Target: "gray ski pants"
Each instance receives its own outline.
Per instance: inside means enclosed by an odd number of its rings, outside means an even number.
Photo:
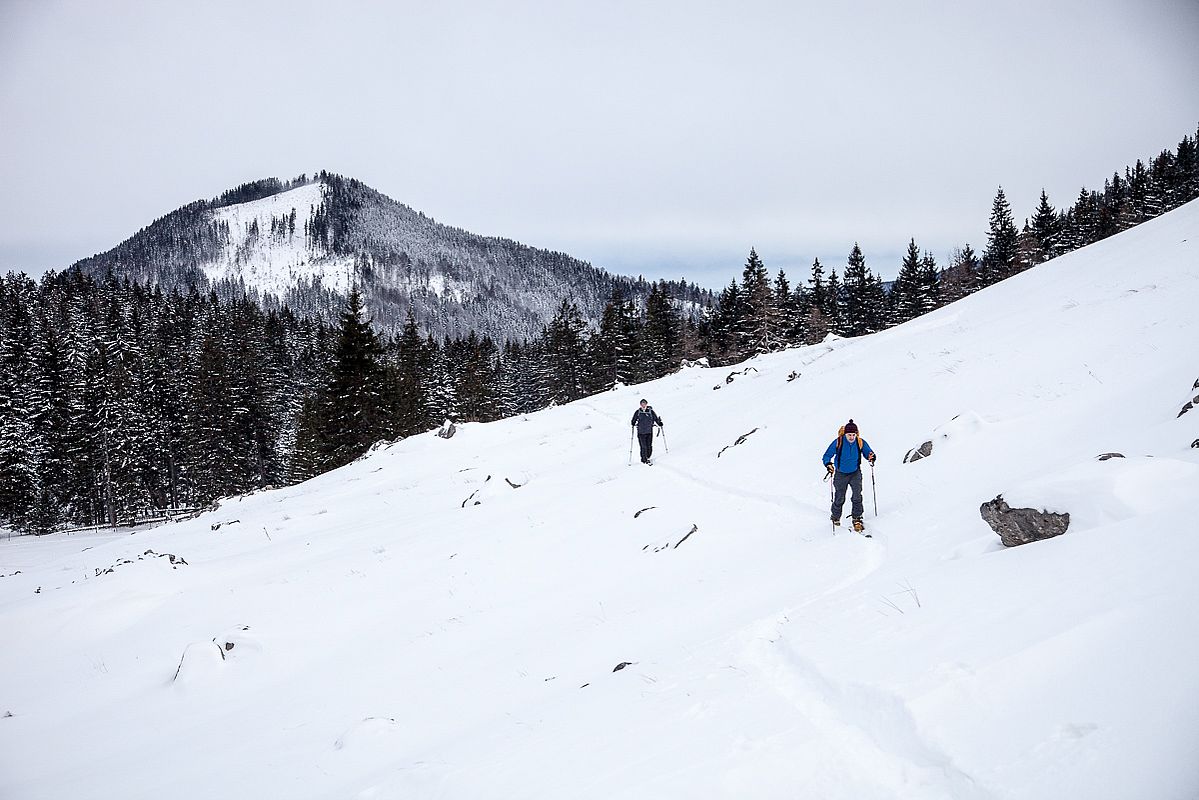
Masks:
[[[833,477],[834,495],[831,508],[831,519],[837,520],[841,518],[847,490],[852,487],[851,513],[852,517],[860,519],[864,515],[863,481],[862,471],[860,469],[853,473],[844,473],[837,471]]]

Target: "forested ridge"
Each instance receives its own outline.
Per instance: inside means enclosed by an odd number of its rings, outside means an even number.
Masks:
[[[39,282],[13,272],[0,280],[0,525],[35,534],[78,525],[126,523],[153,510],[203,507],[222,497],[303,480],[356,459],[374,442],[426,431],[445,420],[490,421],[665,375],[686,359],[708,358],[715,365],[822,339],[830,333],[853,337],[895,326],[1063,253],[1112,235],[1199,197],[1196,137],[1185,136],[1178,148],[1114,174],[1101,191],[1083,189],[1072,206],[1057,212],[1043,191],[1034,215],[1018,228],[1002,188],[996,194],[982,253],[965,243],[943,267],[912,240],[889,292],[855,243],[840,270],[814,262],[807,278],[794,285],[781,269],[773,277],[752,249],[742,271],[710,305],[699,304],[683,283],[614,281],[593,325],[575,299],[549,296],[555,312],[535,335],[498,340],[485,333],[434,337],[412,314],[384,326],[372,318],[356,288],[335,317],[193,283],[175,288],[140,271],[118,276],[115,267],[137,258],[146,236],[119,247],[100,277],[80,268],[46,275]],[[175,253],[199,253],[220,239],[222,231],[189,225],[186,245],[170,239],[171,226],[151,226]],[[242,203],[287,185],[267,183],[241,186],[213,203]],[[202,207],[176,211],[196,222]],[[176,262],[186,277],[188,261]]]
[[[464,336],[472,331],[499,340],[533,338],[552,317],[560,297],[572,297],[587,320],[596,322],[613,290],[644,302],[652,285],[643,279],[615,275],[563,253],[529,246],[503,237],[484,236],[443,224],[351,178],[324,172],[287,181],[271,178],[247,183],[210,200],[196,201],[157,220],[111,250],[76,262],[73,266],[101,281],[109,271],[135,281],[185,292],[194,286],[229,300],[247,296],[268,308],[289,307],[292,311],[335,321],[346,296],[331,284],[330,275],[350,275],[376,325],[388,333],[402,329],[410,313],[422,327],[438,338]],[[225,209],[283,195],[294,189],[314,186],[321,189],[309,205],[286,208],[231,227]],[[289,272],[285,290],[273,291],[256,284],[253,266],[272,255],[289,262],[275,267]],[[666,281],[672,297],[697,305],[710,304],[712,292],[685,281]]]

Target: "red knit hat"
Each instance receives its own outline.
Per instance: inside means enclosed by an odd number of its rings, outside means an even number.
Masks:
[[[853,433],[855,434],[858,433],[858,427],[851,418],[848,423],[844,427],[844,431],[846,434]]]

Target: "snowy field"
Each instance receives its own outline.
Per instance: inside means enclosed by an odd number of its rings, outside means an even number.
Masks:
[[[721,369],[692,370],[503,423],[462,425],[453,439],[418,435],[304,484],[229,501],[198,519],[145,532],[0,541],[0,799],[23,800],[102,798],[874,798],[1192,800],[1199,795],[1199,455],[1199,409],[1178,417],[1199,376],[1199,202],[1081,250],[906,325],[869,338],[828,342]],[[880,456],[873,478],[866,476],[866,523],[874,538],[832,532],[820,454],[850,416]],[[1007,550],[979,516],[979,505],[1001,493],[1010,503],[1070,512],[1070,531],[1058,538]],[[630,416],[645,396],[667,423],[650,468],[630,460]],[[932,457],[904,465],[905,452],[932,440]]]

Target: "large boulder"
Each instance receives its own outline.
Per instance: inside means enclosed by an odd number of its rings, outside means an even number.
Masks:
[[[1010,547],[1054,537],[1065,533],[1070,523],[1070,513],[1062,514],[1029,508],[1011,508],[1000,495],[991,501],[983,503],[980,507],[980,513],[983,519],[999,536],[1004,545]]]

